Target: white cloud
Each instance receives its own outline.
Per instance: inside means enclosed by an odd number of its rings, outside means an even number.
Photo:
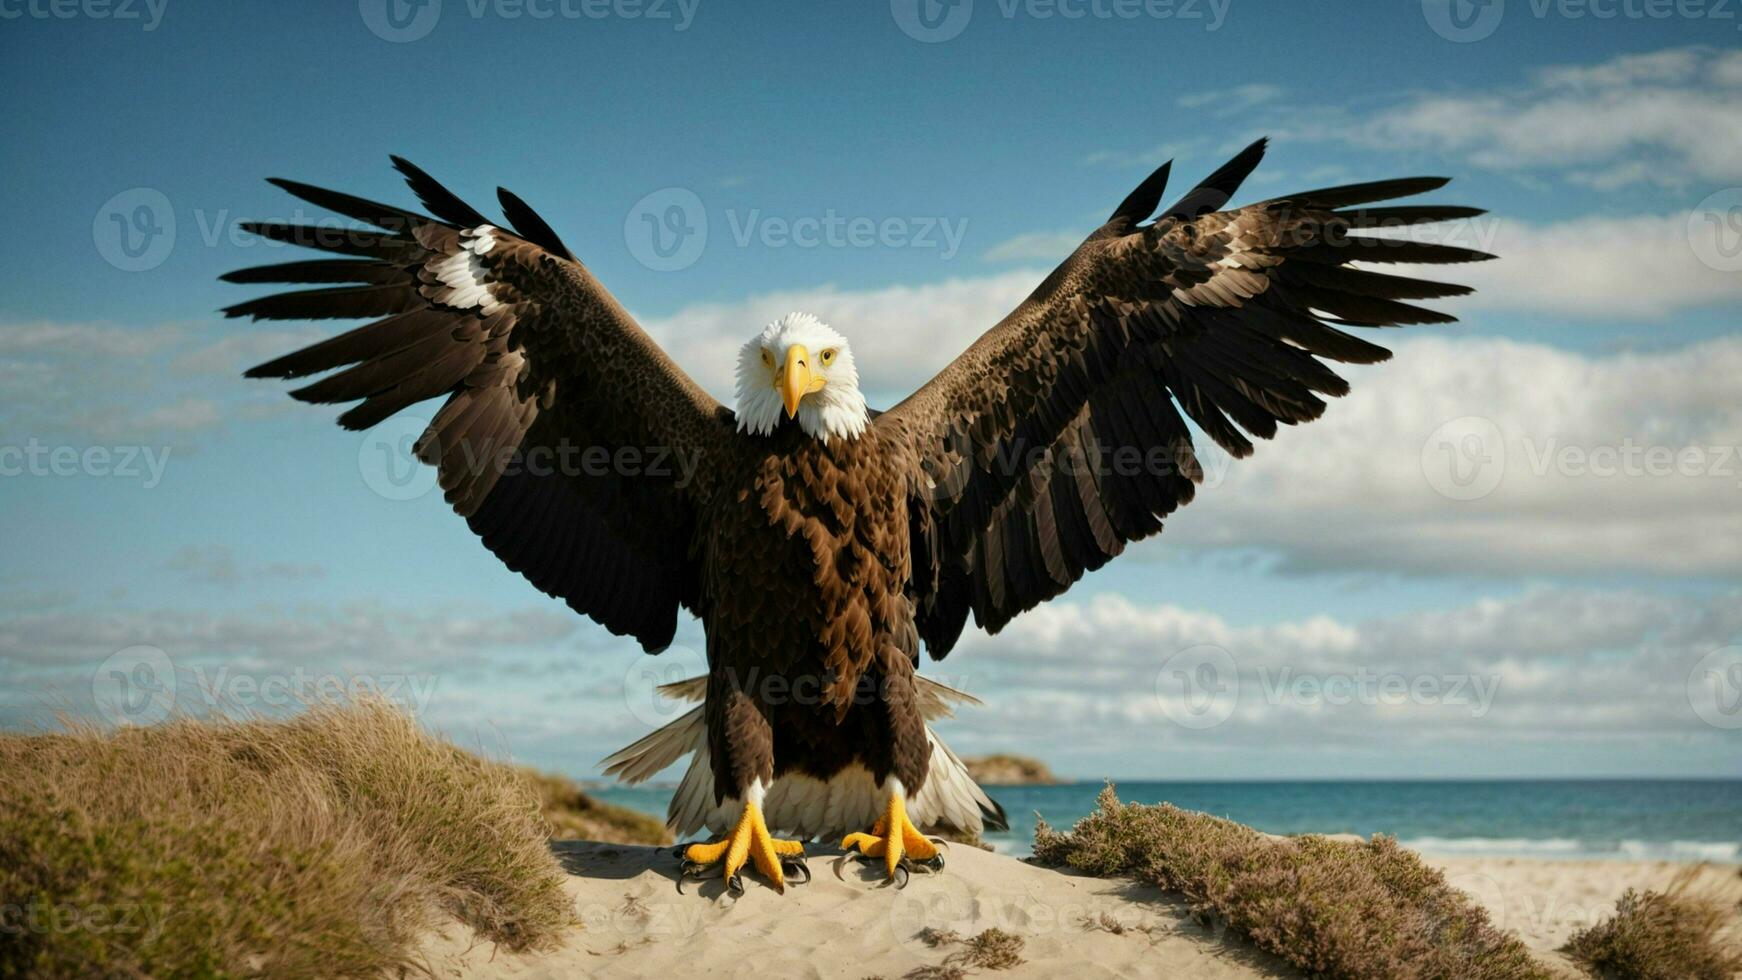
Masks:
[[[1670,747],[1695,739],[1721,748],[1725,733],[1709,725],[1690,701],[1690,675],[1704,655],[1742,639],[1742,597],[1734,593],[1697,599],[1629,592],[1540,589],[1466,604],[1353,622],[1322,616],[1270,625],[1240,625],[1208,612],[1108,595],[1084,602],[1057,601],[1023,615],[995,639],[973,632],[944,663],[928,668],[982,696],[987,706],[964,711],[952,725],[966,745],[1033,744],[1026,731],[1045,730],[1048,744],[1072,753],[1101,739],[1158,753],[1310,745],[1316,753],[1353,751],[1406,772],[1415,753],[1448,749],[1476,760],[1469,770],[1506,768],[1479,753],[1536,741],[1555,741],[1573,758],[1572,746],[1653,738]],[[1203,715],[1193,715],[1184,698],[1200,695]],[[1171,673],[1184,666],[1201,692]]]
[[[281,392],[259,384],[243,384],[241,370],[273,353],[283,353],[328,334],[317,326],[288,330],[261,330],[233,324],[202,329],[180,324],[130,326],[96,323],[33,322],[0,325],[0,426],[21,442],[29,438],[97,443],[171,442],[185,447],[194,436],[221,427],[231,412],[252,417],[285,400]],[[190,381],[201,382],[202,393],[189,393]]]
[[[988,261],[1000,262],[1017,261],[1038,261],[1056,264],[1071,254],[1083,241],[1086,233],[1065,231],[1052,233],[1031,233],[1020,235],[997,244],[986,252],[985,257]]]
[[[256,582],[305,580],[323,577],[326,571],[319,565],[277,561],[255,563],[240,560],[227,545],[191,545],[180,549],[164,566],[186,577],[190,581],[208,585],[234,586]]]
[[[1742,474],[1742,407],[1734,397],[1734,379],[1742,369],[1742,339],[1717,340],[1665,353],[1630,353],[1596,357],[1511,341],[1426,339],[1400,342],[1395,360],[1354,376],[1353,391],[1303,432],[1285,431],[1248,460],[1231,463],[1214,454],[1212,470],[1227,476],[1176,517],[1155,547],[1254,548],[1280,556],[1283,570],[1391,570],[1493,574],[1645,572],[1675,575],[1732,575],[1742,572]],[[1453,499],[1487,489],[1475,499]]]
[[[528,608],[502,611],[485,608],[411,608],[356,602],[330,605],[266,606],[236,610],[161,608],[154,609],[66,607],[16,613],[0,625],[0,664],[44,666],[95,666],[117,650],[138,645],[158,647],[179,663],[214,661],[337,669],[411,665],[424,669],[444,669],[487,662],[492,651],[557,643],[573,635],[582,622],[571,614],[547,608]]]
[[[1468,284],[1478,290],[1473,297],[1456,301],[1457,310],[1490,309],[1547,313],[1578,317],[1655,319],[1682,310],[1742,301],[1742,277],[1711,266],[1696,253],[1692,229],[1711,230],[1686,211],[1661,215],[1643,214],[1621,217],[1589,217],[1544,224],[1498,215],[1411,229],[1410,238],[1474,248],[1500,256],[1494,261],[1450,267],[1388,267],[1380,270]]]
[[[1124,167],[1156,167],[1165,161],[1192,156],[1199,153],[1208,154],[1212,146],[1209,140],[1199,137],[1189,137],[1164,143],[1139,151],[1109,149],[1093,152],[1084,158],[1084,163],[1091,166]]]
[[[1284,93],[1279,86],[1261,83],[1248,83],[1228,89],[1198,92],[1181,96],[1176,101],[1181,107],[1190,109],[1207,108],[1223,113],[1234,112],[1275,100]]]
[[[1597,64],[1553,67],[1538,71],[1531,81],[1505,89],[1465,94],[1420,94],[1370,115],[1334,109],[1307,113],[1277,110],[1283,133],[1295,139],[1340,138],[1375,147],[1417,149],[1461,156],[1478,165],[1497,169],[1556,171],[1592,186],[1615,187],[1640,181],[1678,188],[1694,180],[1732,181],[1742,177],[1742,57],[1705,48],[1685,48],[1621,57]]]

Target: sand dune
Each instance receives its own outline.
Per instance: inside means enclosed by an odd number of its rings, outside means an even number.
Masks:
[[[1555,952],[1572,934],[1614,914],[1616,902],[1628,888],[1664,890],[1687,865],[1679,862],[1600,860],[1554,860],[1466,857],[1439,859],[1423,858],[1446,874],[1448,882],[1475,898],[1488,912],[1493,923],[1517,935],[1545,961],[1571,969],[1570,961]],[[1742,889],[1738,867],[1715,865],[1702,868],[1697,885],[1730,896],[1732,906]]]
[[[918,968],[942,964],[961,946],[930,946],[921,936],[926,928],[971,936],[993,926],[1023,938],[1022,964],[990,975],[1015,978],[1049,976],[1247,978],[1298,976],[1277,960],[1194,923],[1182,904],[1153,888],[1033,866],[1018,860],[958,845],[950,852],[948,870],[940,876],[916,876],[906,890],[877,887],[880,875],[847,861],[840,881],[832,871],[838,851],[813,847],[811,882],[778,895],[751,876],[746,895],[731,901],[718,879],[675,890],[676,860],[667,848],[570,841],[555,845],[571,875],[566,886],[581,921],[562,950],[518,957],[472,941],[460,928],[430,939],[424,951],[430,972],[441,978],[675,977],[697,975],[752,978],[901,976]],[[1679,867],[1674,864],[1462,858],[1433,861],[1452,881],[1484,904],[1499,924],[1517,933],[1549,961],[1560,961],[1552,952],[1572,931],[1606,915],[1626,887],[1664,886]],[[1734,868],[1709,873],[1734,878]]]

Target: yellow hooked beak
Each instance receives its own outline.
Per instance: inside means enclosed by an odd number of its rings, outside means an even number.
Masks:
[[[806,394],[820,390],[825,384],[825,379],[813,373],[811,366],[811,354],[804,345],[795,344],[787,349],[785,365],[777,377],[775,383],[782,396],[788,417],[795,416],[801,400]]]

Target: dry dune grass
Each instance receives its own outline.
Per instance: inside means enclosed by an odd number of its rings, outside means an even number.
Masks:
[[[0,736],[0,891],[8,904],[7,941],[0,944],[0,977],[266,975],[289,978],[372,976],[407,965],[419,935],[453,916],[486,938],[516,951],[551,946],[572,917],[536,798],[516,772],[438,741],[392,707],[374,702],[314,708],[289,721],[175,722],[152,728]]]
[[[1067,832],[1053,831],[1042,823],[1035,840],[1035,859],[1044,864],[1067,865],[1101,876],[1132,875],[1185,895],[1205,922],[1220,923],[1312,976],[1352,980],[1456,977],[1471,980],[1524,980],[1550,976],[1519,941],[1493,927],[1485,913],[1412,854],[1385,837],[1357,844],[1310,836],[1280,840],[1233,822],[1165,805],[1121,804],[1110,786],[1101,795],[1098,809]]]
[[[1572,936],[1563,951],[1598,977],[1628,980],[1726,980],[1742,972],[1742,940],[1730,926],[1740,885],[1723,892],[1696,886],[1699,868],[1689,868],[1663,892],[1629,890],[1617,904],[1616,915]]]

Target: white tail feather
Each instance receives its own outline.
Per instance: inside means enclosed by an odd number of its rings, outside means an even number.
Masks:
[[[704,829],[722,835],[729,832],[739,815],[737,801],[714,802],[714,777],[708,756],[704,707],[699,705],[678,718],[603,760],[604,771],[630,784],[641,783],[691,753],[692,760],[668,808],[668,827],[682,838]],[[868,828],[881,815],[887,798],[868,770],[855,764],[826,781],[795,773],[777,778],[767,791],[762,810],[772,831],[807,838],[839,835]],[[926,733],[930,747],[929,774],[921,790],[906,801],[910,818],[921,827],[947,826],[976,835],[983,832],[988,814],[1002,823],[1003,811],[974,781],[959,758],[927,724]],[[915,676],[921,714],[928,720],[951,715],[954,704],[980,702],[966,693],[927,678]],[[662,686],[660,690],[673,697],[697,702],[705,695],[705,678],[695,678]]]

